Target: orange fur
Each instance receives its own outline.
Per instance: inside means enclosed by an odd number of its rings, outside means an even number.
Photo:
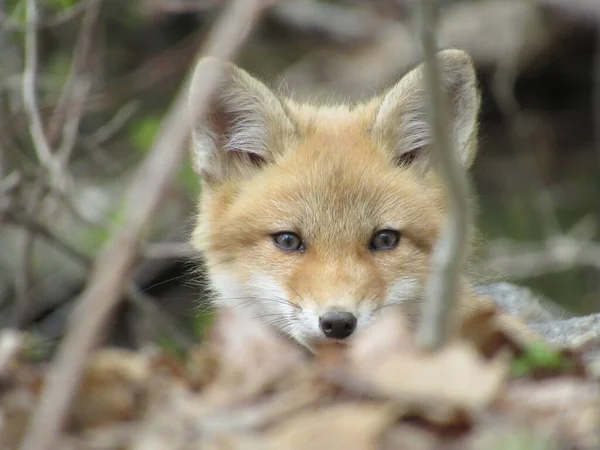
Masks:
[[[197,74],[210,65],[218,65],[224,72],[211,116],[193,129],[196,169],[204,181],[197,226],[191,242],[205,255],[209,278],[217,295],[215,304],[237,308],[269,323],[310,348],[313,342],[325,338],[319,327],[319,318],[329,310],[349,311],[358,318],[358,331],[372,322],[388,306],[399,304],[412,318],[418,315],[433,248],[443,224],[445,212],[444,190],[426,152],[431,139],[426,120],[421,66],[413,70],[386,93],[359,105],[323,105],[297,104],[289,99],[282,99],[245,72],[231,64],[205,58],[198,64]],[[462,162],[468,167],[476,155],[479,100],[472,62],[463,51],[449,50],[439,54],[452,113],[454,144]],[[368,245],[375,232],[384,229],[398,230],[402,235],[397,248],[373,252]],[[273,243],[273,233],[294,232],[304,241],[304,252],[283,251]],[[464,280],[464,298],[474,301]]]

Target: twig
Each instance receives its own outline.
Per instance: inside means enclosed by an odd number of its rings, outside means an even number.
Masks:
[[[76,81],[73,88],[72,103],[66,112],[66,117],[63,128],[61,144],[56,153],[62,167],[66,167],[69,161],[76,142],[79,130],[79,125],[81,120],[86,98],[91,86],[91,81],[89,76],[83,76]]]
[[[51,149],[44,132],[37,102],[36,87],[37,65],[37,29],[34,27],[28,27],[25,34],[25,47],[24,68],[22,82],[22,93],[24,106],[24,110],[28,118],[30,132],[36,153],[40,162],[49,172],[53,172],[56,166],[56,162]],[[37,22],[38,12],[35,0],[26,0],[27,17],[29,21],[35,23]]]
[[[1,216],[5,221],[14,225],[21,226],[38,235],[52,245],[84,266],[87,267],[91,266],[91,261],[89,257],[64,241],[61,237],[56,234],[41,223],[34,217],[23,211],[17,210],[12,210],[6,212]]]
[[[25,450],[44,450],[53,448],[74,395],[78,388],[86,358],[110,312],[121,297],[131,276],[143,235],[170,181],[176,172],[183,158],[190,122],[204,119],[208,103],[216,87],[218,73],[208,71],[198,83],[196,94],[197,105],[190,119],[187,98],[187,89],[181,91],[167,116],[163,121],[159,134],[149,155],[140,168],[125,200],[125,216],[122,225],[97,258],[87,286],[77,301],[76,308],[71,316],[66,335],[49,370],[39,404],[34,412],[21,448]],[[226,59],[232,58],[251,30],[265,5],[265,0],[236,0],[226,9],[209,38],[203,53]]]
[[[91,84],[89,74],[82,75],[83,71],[90,72],[86,68],[91,58],[94,32],[100,9],[100,3],[94,3],[87,9],[82,21],[81,26],[77,39],[70,69],[59,99],[48,125],[48,134],[50,142],[56,142],[60,130],[62,129],[62,136],[61,145],[57,153],[62,163],[65,167],[73,148],[86,97]]]
[[[449,333],[458,293],[458,282],[466,254],[469,217],[468,196],[468,188],[465,173],[457,158],[449,132],[447,102],[441,87],[442,83],[436,49],[436,38],[437,14],[433,0],[422,0],[415,2],[423,54],[429,119],[432,128],[433,140],[431,151],[434,160],[437,164],[441,176],[447,187],[448,195],[448,216],[441,236],[433,252],[431,272],[426,289],[426,299],[423,309],[423,314],[418,331],[418,341],[424,349],[435,350],[442,346]]]
[[[100,145],[116,134],[135,113],[139,108],[139,101],[132,100],[127,103],[117,111],[109,121],[98,129],[91,135],[85,138],[86,141],[95,145]]]

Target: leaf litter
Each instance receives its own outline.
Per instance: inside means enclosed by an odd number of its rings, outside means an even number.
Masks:
[[[550,349],[529,336],[514,334],[495,309],[482,309],[467,313],[460,324],[460,333],[438,352],[426,353],[418,349],[406,320],[400,313],[387,313],[377,324],[351,339],[347,345],[322,345],[314,356],[258,322],[228,310],[220,311],[205,341],[189,350],[183,360],[156,348],[133,350],[98,348],[88,359],[81,383],[56,449],[149,450],[227,449],[236,450],[303,449],[514,450],[600,449],[600,383],[584,353],[599,351],[589,343],[577,349]],[[27,359],[26,337],[9,330],[0,333],[0,449],[17,449],[38,400],[47,365]]]

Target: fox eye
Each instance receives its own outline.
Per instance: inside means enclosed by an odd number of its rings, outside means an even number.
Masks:
[[[374,251],[385,250],[390,250],[396,247],[400,240],[400,233],[397,231],[387,229],[389,230],[382,230],[375,233],[370,242],[369,246],[370,250]]]
[[[290,232],[281,232],[273,235],[273,241],[277,247],[283,250],[288,251],[304,251],[304,245],[301,238],[297,234]]]

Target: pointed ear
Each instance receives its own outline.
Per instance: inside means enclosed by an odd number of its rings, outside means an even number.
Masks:
[[[210,186],[234,178],[243,178],[251,175],[263,165],[272,162],[279,152],[283,151],[283,140],[294,133],[294,127],[281,101],[266,86],[232,63],[222,61],[210,56],[203,59],[196,65],[190,86],[189,105],[192,112],[195,106],[195,87],[202,82],[204,71],[215,71],[218,75],[218,84],[209,109],[209,113],[202,122],[192,124],[192,132],[193,146],[192,153],[195,170]]]
[[[427,101],[424,80],[424,66],[420,65],[408,73],[387,93],[375,100],[378,104],[373,129],[375,139],[382,144],[397,164],[414,166],[425,172],[430,166],[428,147],[432,140],[432,134],[428,119]],[[471,58],[465,52],[458,50],[445,50],[438,53],[439,65],[451,123],[448,129],[452,134],[454,147],[464,167],[469,168],[473,161],[477,150],[477,133],[478,129],[477,118],[479,112],[480,100],[476,82],[476,75]]]

